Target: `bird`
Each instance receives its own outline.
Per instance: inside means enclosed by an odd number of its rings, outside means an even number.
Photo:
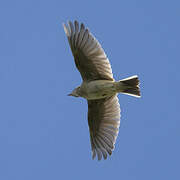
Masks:
[[[64,30],[68,40],[72,53],[74,57],[75,64],[81,75],[82,79],[82,84],[74,89],[68,96],[81,97],[87,99],[88,109],[88,123],[90,136],[90,140],[92,153],[92,159],[95,159],[96,156],[98,160],[105,159],[111,155],[115,147],[115,143],[119,132],[120,122],[120,106],[118,96],[117,98],[118,93],[121,93],[137,97],[141,97],[140,93],[139,82],[138,76],[136,75],[117,81],[113,77],[113,75],[110,63],[103,49],[98,41],[95,37],[83,23],[79,23],[76,19],[74,22],[68,21],[67,24],[63,23]]]

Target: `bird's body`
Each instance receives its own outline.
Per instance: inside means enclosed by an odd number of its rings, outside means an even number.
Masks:
[[[82,83],[82,85],[80,87],[80,91],[81,97],[83,97],[88,100],[100,99],[111,96],[116,94],[116,90],[114,81],[106,80],[97,80],[93,81],[87,82],[86,81]]]
[[[64,25],[64,29],[68,39],[75,61],[76,66],[80,72],[83,80],[82,85],[74,89],[70,95],[77,97],[82,97],[87,99],[88,107],[88,121],[93,158],[97,155],[99,161],[103,156],[105,160],[108,154],[111,155],[114,147],[119,130],[120,122],[120,106],[118,100],[117,93],[122,93],[138,97],[140,97],[139,81],[137,76],[133,76],[119,81],[115,81],[113,77],[112,70],[109,61],[100,44],[83,24],[79,25],[79,23],[75,20],[74,25],[69,21],[68,26]]]

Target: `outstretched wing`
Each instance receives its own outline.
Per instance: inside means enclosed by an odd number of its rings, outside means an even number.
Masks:
[[[64,29],[67,36],[75,61],[76,66],[80,72],[81,76],[84,81],[101,80],[113,80],[113,76],[111,67],[108,59],[100,44],[84,25],[85,24],[78,25],[80,24],[76,21],[75,20],[74,24],[74,26],[70,20],[67,26],[64,23]]]
[[[90,133],[91,146],[92,150],[92,155],[93,159],[95,158],[97,153],[98,160],[101,160],[102,156],[106,159],[108,154],[111,155],[114,148],[114,144],[115,144],[119,129],[120,123],[120,106],[119,104],[117,95],[115,95],[110,97],[98,100],[88,100],[88,121]]]

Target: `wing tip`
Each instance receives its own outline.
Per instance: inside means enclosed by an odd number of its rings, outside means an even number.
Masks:
[[[70,34],[69,30],[67,26],[63,21],[62,25],[64,29],[65,34],[66,34],[69,38]]]

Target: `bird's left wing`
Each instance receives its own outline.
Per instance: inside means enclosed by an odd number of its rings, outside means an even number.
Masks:
[[[111,155],[114,148],[114,144],[115,144],[119,129],[120,123],[120,106],[119,104],[117,95],[115,95],[110,97],[98,100],[88,100],[88,121],[90,133],[91,146],[92,150],[92,155],[93,159],[95,158],[97,153],[98,160],[101,160],[102,156],[106,159],[108,154]]]
[[[76,66],[80,73],[84,81],[101,80],[114,80],[113,77],[112,70],[108,59],[104,51],[99,43],[95,38],[84,25],[83,23],[79,27],[79,23],[75,20],[74,25],[70,20],[67,26],[64,23],[64,29],[67,36],[75,61]]]

